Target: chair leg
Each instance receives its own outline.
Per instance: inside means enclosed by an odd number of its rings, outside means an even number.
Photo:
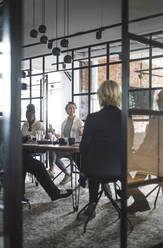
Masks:
[[[96,203],[93,207],[92,210],[88,216],[84,224],[83,233],[87,232],[86,231],[87,225],[89,222],[95,209],[96,209],[96,207],[104,191],[102,188],[98,195],[98,197]]]
[[[77,217],[77,221],[79,218],[81,213],[88,207],[89,203],[87,204],[78,212]]]
[[[104,191],[103,192],[103,188],[98,194],[98,197],[96,203],[93,207],[92,210],[86,219],[84,224],[83,233],[87,232],[86,231],[87,225],[89,222],[95,209],[96,209],[96,207]],[[80,214],[91,204],[89,203],[87,204],[81,209],[77,215],[77,219],[79,219]]]
[[[158,189],[157,192],[154,203],[154,210],[156,208],[157,200],[158,200],[158,196],[160,192],[160,190],[162,187],[163,186],[159,184],[157,185],[146,195],[145,196],[146,198],[151,194],[157,189]],[[163,193],[163,190],[162,191]]]
[[[105,194],[111,202],[113,206],[116,210],[118,213],[118,217],[121,218],[121,209],[116,202],[116,201],[113,200],[111,196],[107,190],[107,186],[108,185],[104,184],[102,186],[105,193]],[[127,216],[127,220],[131,228],[131,232],[134,228],[133,225],[129,219],[128,218]]]
[[[117,203],[113,200],[111,196],[107,190],[107,185],[105,184],[103,185],[102,186],[104,191],[106,195],[111,202],[114,207],[116,210],[118,214],[118,215],[120,219],[121,210]]]
[[[154,210],[156,207],[156,205],[159,193],[160,193],[160,190],[161,188],[159,184],[157,193],[154,203]]]

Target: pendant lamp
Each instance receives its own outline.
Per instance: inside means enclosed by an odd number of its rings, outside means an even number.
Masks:
[[[38,26],[40,27],[38,29],[41,34],[43,34],[40,38],[40,43],[45,44],[47,43],[48,39],[48,38],[45,34],[45,33],[47,29],[45,25],[45,0],[42,0],[42,24]]]
[[[38,32],[35,28],[35,0],[33,0],[33,28],[34,29],[30,30],[30,37],[33,38],[37,38]]]
[[[60,54],[60,49],[61,48],[57,47],[58,41],[57,43],[58,33],[58,0],[56,0],[56,48],[55,46],[52,50],[52,54],[55,56],[59,56]]]

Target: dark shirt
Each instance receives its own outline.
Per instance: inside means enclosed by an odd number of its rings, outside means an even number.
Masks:
[[[114,168],[115,175],[120,172],[121,142],[121,110],[114,106],[109,105],[105,107],[99,111],[88,115],[86,120],[82,138],[80,145],[80,152],[82,155],[82,171],[89,175],[96,176],[100,175],[101,176],[109,176],[110,172]]]

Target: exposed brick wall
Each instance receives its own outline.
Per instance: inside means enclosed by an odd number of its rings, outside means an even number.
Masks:
[[[144,88],[149,87],[149,75],[145,73],[149,73],[149,71],[144,71],[143,74],[142,73],[136,71],[147,69],[149,69],[149,62],[147,61],[135,61],[130,63],[130,74],[129,85],[132,87],[139,87]],[[113,64],[115,65],[110,65],[109,76],[110,74],[109,78],[116,81],[121,84],[122,82],[122,65],[120,64]],[[81,78],[82,92],[87,92],[88,90],[88,69],[83,69],[81,73]],[[97,68],[98,72],[98,85],[103,82],[106,78],[106,66],[101,66]],[[152,75],[152,87],[159,87],[163,86],[163,77],[156,76]],[[163,70],[153,70],[153,74],[157,75],[163,76]],[[97,62],[100,64],[106,63],[106,59],[101,59]],[[116,62],[118,58],[111,58],[110,62]],[[83,66],[88,66],[88,62],[84,62]],[[157,67],[159,66],[152,64],[153,68]]]

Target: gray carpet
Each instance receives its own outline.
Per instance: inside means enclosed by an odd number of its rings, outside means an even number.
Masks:
[[[65,199],[61,199],[55,202],[51,202],[49,198],[40,186],[36,187],[32,182],[26,182],[26,196],[30,199],[32,207],[30,211],[26,206],[23,207],[24,223],[24,248],[83,248],[87,247],[92,248],[120,248],[120,222],[117,218],[117,214],[112,206],[108,201],[105,196],[103,196],[97,208],[96,218],[92,219],[89,223],[87,228],[87,232],[83,235],[83,225],[84,219],[76,220],[76,213],[72,213],[72,201],[71,197]],[[138,212],[136,214],[128,215],[134,226],[134,230],[128,234],[128,247],[133,248],[142,248],[151,247],[163,241],[163,213],[162,209],[163,203],[163,196],[161,192],[157,204],[157,209],[152,210],[155,196],[154,192],[148,199],[150,204],[151,210],[142,213]],[[88,189],[82,190],[80,200],[80,208],[87,203],[88,195]],[[154,186],[148,186],[141,189],[147,192]],[[132,199],[128,200],[132,203]]]

